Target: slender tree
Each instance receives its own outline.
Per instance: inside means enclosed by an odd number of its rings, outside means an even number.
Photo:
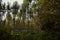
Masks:
[[[8,12],[6,16],[6,27],[5,27],[7,31],[7,32],[11,33],[11,31],[12,31],[14,27],[13,26],[13,22],[10,12]]]
[[[8,1],[7,10],[10,10],[11,9],[10,4]]]
[[[0,1],[0,12],[2,12],[2,3]]]
[[[16,26],[16,19],[15,21],[16,17],[16,16],[18,12],[19,6],[17,1],[16,0],[13,4],[12,8],[13,10],[12,11],[13,17],[14,29]]]

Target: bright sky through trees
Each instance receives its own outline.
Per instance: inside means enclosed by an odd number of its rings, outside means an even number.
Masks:
[[[22,4],[23,2],[23,0],[2,0],[3,4],[5,2],[7,5],[7,2],[10,2],[12,6],[13,2],[17,1],[19,3],[17,4]]]
[[[9,4],[12,5],[13,5],[13,2],[17,1],[20,6],[23,2],[23,0],[2,0],[2,4],[3,3],[5,2],[7,6],[7,2],[11,3]],[[6,17],[6,12],[4,17],[3,15],[3,21]]]

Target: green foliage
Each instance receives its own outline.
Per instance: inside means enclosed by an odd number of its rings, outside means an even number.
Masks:
[[[0,18],[0,36],[1,34],[0,40],[59,40],[60,36],[60,1],[58,0],[35,0],[33,1],[35,2],[31,3],[32,0],[23,0],[23,2],[22,7],[19,11],[18,13],[19,6],[16,0],[15,2],[14,2],[11,8],[9,3],[8,1],[7,10],[8,12],[6,16],[6,20],[2,21]],[[6,5],[4,4],[3,3],[3,7],[0,1],[0,13],[3,8],[4,10]],[[13,19],[15,20],[12,20],[12,15],[11,17],[10,11],[11,11],[12,13],[14,18]],[[16,15],[18,17],[16,20]],[[12,11],[10,10],[12,9],[14,9]],[[7,31],[6,28],[5,27],[7,27]],[[37,16],[34,16],[35,15]],[[11,35],[12,34],[14,35]]]

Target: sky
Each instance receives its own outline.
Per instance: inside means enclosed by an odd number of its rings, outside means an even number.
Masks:
[[[10,2],[12,6],[13,2],[17,1],[19,3],[17,4],[22,4],[23,2],[23,0],[2,0],[2,3],[4,3],[4,1],[7,5],[7,2]]]

